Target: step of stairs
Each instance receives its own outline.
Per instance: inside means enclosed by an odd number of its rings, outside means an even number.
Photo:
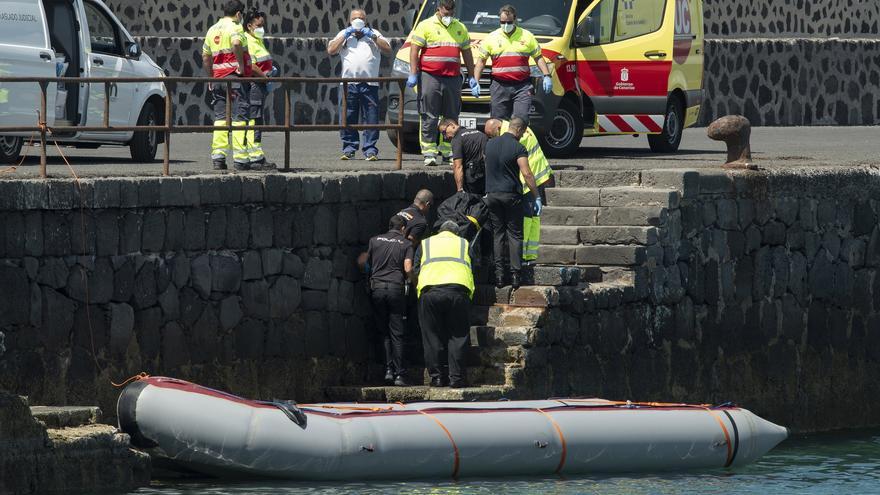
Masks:
[[[578,170],[554,170],[554,175],[556,183],[556,187],[565,188],[595,188],[610,187],[624,185],[639,185],[641,182],[641,172],[632,170],[592,170],[588,171]]]
[[[597,225],[598,221],[599,208],[593,207],[566,207],[546,206],[541,213],[541,221],[542,225],[568,226],[584,226]]]
[[[630,266],[641,265],[646,259],[646,247],[636,245],[602,245],[580,246],[556,245],[542,245],[540,249],[540,258],[542,262],[565,265],[589,265],[612,266]]]
[[[618,187],[594,188],[551,188],[546,190],[548,206],[587,207],[621,207],[644,206],[661,206],[671,208],[677,208],[680,201],[680,193],[673,189],[648,188],[637,186],[622,186]]]
[[[656,244],[658,240],[657,228],[650,227],[615,226],[566,227],[541,225],[541,245],[649,245]]]

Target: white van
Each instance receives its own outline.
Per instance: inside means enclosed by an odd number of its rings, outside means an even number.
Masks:
[[[0,0],[0,77],[163,77],[164,72],[140,47],[104,3],[99,0]],[[105,84],[52,84],[47,89],[47,122],[50,126],[103,126]],[[167,95],[162,83],[111,83],[109,120],[110,126],[164,125],[164,101]],[[153,161],[163,135],[154,131],[144,132],[78,132],[52,135],[51,140],[83,148],[96,148],[102,145],[129,146],[132,159],[139,162]],[[40,105],[40,91],[38,83],[0,83],[0,126],[20,126],[37,125]],[[0,163],[13,163],[19,158],[23,144],[30,140],[31,133],[11,133],[0,137]]]

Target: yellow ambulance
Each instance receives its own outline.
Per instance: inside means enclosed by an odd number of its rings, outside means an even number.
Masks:
[[[519,26],[532,32],[541,44],[544,57],[553,72],[554,87],[550,95],[542,90],[539,69],[532,64],[534,96],[529,125],[538,135],[547,156],[569,156],[578,150],[583,136],[616,135],[647,135],[651,149],[657,152],[673,152],[678,149],[684,128],[694,125],[697,121],[704,95],[703,87],[704,37],[702,0],[457,0],[456,17],[469,29],[474,47],[499,26],[499,8],[510,2],[517,8]],[[403,147],[405,151],[419,153],[418,104],[415,92],[408,88],[402,97],[396,87],[392,87],[388,102],[388,121],[396,125],[400,104],[404,105]],[[489,116],[490,66],[480,76],[481,98],[472,98],[469,88],[463,86],[463,104],[460,122],[465,127],[481,126]],[[409,73],[409,40],[397,52],[392,75],[406,77]],[[437,0],[425,0],[419,9],[411,11],[413,26],[437,12]],[[390,131],[389,135],[396,144],[396,131]]]

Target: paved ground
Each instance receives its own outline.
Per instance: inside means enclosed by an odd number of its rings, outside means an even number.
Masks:
[[[880,127],[814,127],[810,128],[758,128],[753,130],[753,152],[756,162],[763,167],[800,166],[834,166],[880,164]],[[726,156],[724,144],[709,140],[703,128],[686,130],[680,152],[664,155],[651,153],[644,137],[608,137],[584,139],[581,149],[574,158],[552,161],[554,166],[606,169],[692,168],[719,166]],[[291,166],[294,170],[337,171],[393,170],[396,151],[384,134],[380,140],[381,160],[377,162],[353,161],[339,161],[340,148],[338,134],[333,132],[297,133],[293,137]],[[127,148],[103,147],[96,150],[64,148],[64,152],[79,176],[136,175],[157,175],[161,173],[161,162],[150,164],[135,164],[131,162]],[[179,175],[211,172],[207,156],[210,139],[209,135],[175,135],[172,141],[172,174]],[[23,165],[16,170],[0,174],[4,178],[30,178],[38,175],[38,149],[33,147]],[[275,134],[267,137],[265,143],[268,156],[279,164],[283,161],[283,136]],[[49,146],[49,174],[54,177],[71,176],[54,146]],[[404,155],[404,170],[423,169],[420,156]]]

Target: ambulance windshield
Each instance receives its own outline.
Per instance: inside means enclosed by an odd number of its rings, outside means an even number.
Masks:
[[[572,7],[572,0],[549,0],[535,1],[516,3],[518,21],[520,26],[539,36],[559,36],[563,34]],[[499,9],[511,0],[457,0],[455,17],[459,19],[471,33],[489,33],[499,28]],[[422,13],[421,20],[426,19],[437,12],[437,0],[429,0]]]

